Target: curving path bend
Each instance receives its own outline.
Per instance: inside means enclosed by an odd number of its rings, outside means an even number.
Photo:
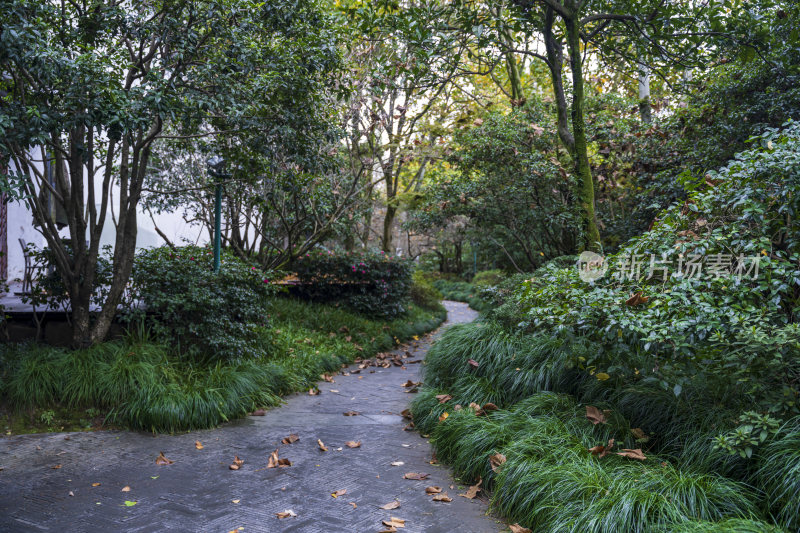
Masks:
[[[403,431],[407,423],[400,414],[412,398],[402,385],[408,380],[419,381],[420,363],[386,369],[369,367],[358,374],[334,376],[335,383],[320,382],[320,396],[293,395],[284,406],[215,429],[170,436],[116,431],[28,435],[0,438],[0,531],[135,532],[175,531],[222,532],[377,532],[386,529],[381,522],[395,516],[407,520],[401,532],[445,533],[450,532],[484,533],[502,531],[506,527],[486,515],[486,503],[457,496],[465,491],[442,464],[430,465],[432,446],[416,432]],[[448,324],[472,321],[478,315],[465,304],[447,301]],[[392,353],[403,354],[408,348],[412,359],[421,359],[439,333],[435,332]],[[294,463],[289,468],[266,468],[269,455],[275,450]],[[432,501],[424,487],[441,486],[454,501],[448,503]],[[417,481],[402,478],[406,472],[429,473],[428,479]],[[175,464],[160,466],[154,462],[161,451]],[[236,454],[245,462],[238,471],[228,469]],[[282,444],[281,439],[293,433],[300,437],[296,443]],[[401,504],[396,510],[382,510],[380,506],[396,500]],[[280,519],[275,514],[290,509],[298,516]],[[361,441],[361,448],[347,448],[346,441]],[[320,451],[317,438],[324,442],[328,452]],[[346,411],[358,411],[358,416],[343,416]],[[201,441],[203,450],[196,449],[194,441]],[[343,490],[347,492],[335,498],[331,494]]]

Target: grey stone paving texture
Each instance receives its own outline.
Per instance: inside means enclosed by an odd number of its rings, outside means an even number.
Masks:
[[[239,528],[243,532],[376,532],[385,529],[380,522],[393,516],[407,520],[403,532],[456,532],[479,533],[507,530],[502,524],[486,514],[486,502],[457,496],[464,491],[443,465],[430,465],[432,446],[417,432],[403,430],[407,422],[400,414],[414,396],[401,386],[408,380],[419,381],[420,364],[410,364],[403,368],[367,368],[357,375],[336,375],[334,383],[320,382],[320,396],[301,394],[288,397],[285,406],[211,430],[169,435],[114,431],[13,436],[0,439],[0,531],[135,532],[175,531],[228,532]],[[449,324],[473,320],[477,315],[464,304],[446,302]],[[414,359],[422,358],[438,332],[407,346]],[[441,486],[453,499],[451,503],[433,502],[423,489],[431,485]],[[266,468],[269,454],[275,450],[294,463],[288,468]],[[406,472],[427,472],[431,477],[422,481],[402,479]],[[164,467],[154,463],[161,451],[175,463]],[[301,440],[289,445],[280,444],[282,437],[296,432]],[[229,470],[235,454],[245,461],[240,471]],[[389,512],[378,507],[397,499],[402,506]],[[276,514],[290,508],[298,516],[278,520]],[[349,449],[345,441],[361,441],[361,448]],[[330,493],[346,488],[347,494],[334,499]],[[320,452],[316,441],[320,438],[330,451]],[[343,416],[349,409],[362,413],[357,416]],[[195,440],[202,442],[203,450],[195,449]],[[125,501],[136,501],[136,506],[125,506]],[[402,460],[403,466],[390,465]]]

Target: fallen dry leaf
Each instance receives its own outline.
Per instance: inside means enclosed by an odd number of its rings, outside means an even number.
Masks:
[[[413,417],[411,412],[410,409],[405,409],[401,412],[401,416],[408,419],[412,419]]]
[[[512,533],[532,533],[531,529],[523,527],[518,524],[512,524],[508,526]]]
[[[233,499],[232,501],[231,499],[232,503],[236,504],[240,503],[240,499]]]
[[[237,456],[239,455],[236,455],[233,462],[229,467],[230,470],[236,470],[240,469],[243,464],[244,461]]]
[[[128,492],[132,489],[128,486],[126,486],[121,489],[121,492]]]
[[[386,504],[382,506],[379,507],[382,509],[387,510],[391,510],[399,508],[401,504],[400,503],[400,502],[396,500],[394,501]]]
[[[276,513],[277,518],[281,519],[291,517],[295,517],[297,516],[295,512],[291,509],[287,509],[287,510],[280,512]]]
[[[415,382],[411,380],[409,380],[401,386],[407,388],[416,387],[421,384],[419,383],[421,382]]]
[[[318,446],[321,451],[326,452],[328,451],[328,449],[321,440],[322,439],[318,439]]]
[[[640,460],[644,461],[646,458],[641,449],[624,449],[620,452],[615,452],[619,455],[628,458]]]
[[[599,423],[606,423],[606,417],[603,411],[593,406],[587,405],[586,408],[586,418],[592,422],[595,426]]]
[[[198,450],[202,450],[203,448],[203,446],[200,441],[195,441],[195,448]]]
[[[349,502],[349,503],[355,510],[357,507],[357,506],[356,502]]]
[[[161,452],[155,461],[157,465],[170,465],[174,463],[175,462],[169,459],[164,456],[163,452]]]
[[[72,497],[74,496],[74,495],[73,491],[71,491],[67,494]]]
[[[449,417],[449,413],[445,411],[438,417],[439,422],[443,422],[444,421]]]
[[[413,480],[423,480],[428,478],[430,474],[424,473],[407,472],[403,477],[406,479]]]
[[[643,291],[639,291],[633,294],[632,294],[630,298],[624,303],[629,306],[635,306],[644,304],[648,302],[649,298],[648,296],[643,296]]]
[[[493,471],[497,472],[499,467],[506,462],[506,456],[499,453],[497,453],[490,456],[490,464]]]
[[[644,432],[641,428],[634,428],[630,430],[632,431],[631,432],[636,439],[640,441],[645,442],[649,441],[649,438]]]
[[[480,491],[480,486],[482,483],[482,479],[483,478],[479,477],[478,482],[474,485],[469,487],[466,493],[458,495],[470,499],[474,499]]]
[[[383,525],[389,527],[400,528],[404,528],[406,520],[394,517],[392,517],[388,520],[382,520]]]
[[[436,494],[432,499],[432,501],[441,502],[452,502],[452,498],[449,497],[445,491],[444,493]]]
[[[430,487],[426,487],[425,492],[428,494],[437,494],[442,492],[442,488],[437,486],[428,486]]]
[[[441,395],[436,395],[436,399],[438,400],[440,404],[446,403],[448,401],[452,399],[452,396],[448,394],[439,394]]]
[[[278,449],[275,450],[275,451],[271,453],[268,459],[268,463],[267,468],[274,468],[278,466],[279,457],[278,456]]]
[[[53,466],[52,465],[51,469],[58,469],[62,468],[62,465],[60,464],[58,464]]]
[[[475,368],[479,367],[479,363],[473,359],[469,359],[467,363]]]
[[[333,498],[337,498],[347,493],[347,490],[345,489],[341,489],[331,493],[331,495]]]
[[[328,374],[322,374],[321,377],[324,381],[331,383],[333,383],[335,382],[332,376]]]
[[[282,444],[291,444],[299,440],[299,436],[296,434],[291,434],[288,436],[283,438],[281,441]]]
[[[483,406],[483,410],[487,412],[491,411],[495,411],[499,409],[494,403],[487,403]]]
[[[96,487],[101,485],[101,483],[97,482],[91,484],[92,487]]]
[[[350,410],[352,411],[347,411],[342,414],[345,416],[355,416],[360,415],[360,412],[354,411]]]
[[[250,413],[251,416],[265,416],[266,412],[266,410],[264,409],[258,409]]]
[[[348,448],[360,448],[361,446],[361,441],[346,441],[345,444]]]
[[[595,446],[589,449],[590,453],[599,457],[602,458],[606,456],[614,446],[615,439],[609,439],[607,446],[601,445]]]
[[[390,462],[391,466],[401,466],[405,464],[403,461],[395,461],[391,463]]]
[[[314,395],[318,395],[320,394],[320,390],[316,388],[311,388],[310,390],[309,388],[308,394],[314,396]]]

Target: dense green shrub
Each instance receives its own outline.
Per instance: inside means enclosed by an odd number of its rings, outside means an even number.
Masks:
[[[567,330],[590,339],[600,347],[584,366],[626,381],[643,376],[657,380],[679,394],[694,380],[716,389],[738,389],[761,401],[761,407],[775,413],[792,413],[798,410],[796,382],[800,376],[800,312],[800,234],[794,221],[800,207],[800,125],[793,123],[781,130],[770,130],[754,141],[755,148],[743,153],[718,172],[708,172],[708,185],[693,193],[686,203],[667,209],[650,231],[626,244],[615,257],[608,258],[609,272],[592,285],[579,279],[577,268],[542,268],[516,293],[515,314],[507,314],[507,324],[535,331]],[[703,271],[701,276],[671,276],[680,264],[695,257],[723,257],[723,271],[718,275]],[[618,347],[640,354],[627,360],[631,364],[642,358],[655,358],[659,364],[649,367],[621,364]],[[649,276],[650,258],[672,265],[666,281],[660,269]],[[643,299],[632,305],[625,302],[640,291]],[[749,275],[737,275],[738,265],[751,269]]]
[[[213,259],[210,248],[188,246],[174,249],[164,246],[139,252],[134,263],[131,281],[132,304],[125,318],[129,322],[143,320],[158,338],[176,342],[182,352],[199,357],[211,359],[227,359],[254,355],[255,328],[267,324],[265,309],[268,298],[278,290],[277,286],[269,283],[269,278],[273,276],[245,263],[230,253],[223,254],[219,275],[213,272]]]
[[[443,297],[442,293],[419,271],[414,271],[412,278],[412,283],[410,291],[411,300],[418,306],[428,309],[439,309],[441,306],[441,301]]]
[[[296,288],[296,294],[316,302],[332,302],[341,303],[358,312],[373,316],[389,318],[400,316],[406,309],[412,281],[411,265],[407,260],[396,258],[384,253],[377,254],[367,253],[362,254],[315,251],[297,259],[292,267],[297,274],[299,284]]]
[[[498,284],[504,280],[507,276],[502,270],[496,269],[492,270],[480,271],[475,274],[471,281],[472,285],[483,288],[484,287],[493,286]]]

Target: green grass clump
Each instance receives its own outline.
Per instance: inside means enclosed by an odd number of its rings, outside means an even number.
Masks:
[[[800,417],[795,417],[786,423],[783,428],[784,433],[778,438],[766,445],[764,449],[760,451],[758,460],[759,466],[756,477],[765,494],[765,501],[770,511],[778,523],[790,531],[800,531]]]
[[[33,344],[29,344],[16,347],[6,347],[4,358],[4,383],[3,394],[12,408],[20,409],[35,406],[43,406],[52,405],[61,395],[63,388],[63,377],[60,372],[60,360],[63,355],[63,351]]]
[[[325,373],[334,373],[357,357],[368,357],[435,328],[447,317],[443,307],[430,312],[412,305],[406,314],[393,320],[372,320],[336,307],[280,298],[273,301],[270,307],[272,328],[255,328],[251,357],[225,360],[211,358],[201,361],[184,356],[176,350],[152,341],[141,331],[130,335],[123,340],[104,343],[82,350],[69,351],[38,345],[4,346],[0,351],[0,397],[11,410],[58,407],[71,408],[102,408],[107,415],[106,422],[152,432],[173,432],[213,427],[259,408],[280,405],[282,395],[310,388]]]
[[[722,390],[711,394],[707,376],[700,376],[685,385],[681,396],[650,378],[617,383],[612,379],[598,379],[581,366],[598,347],[580,338],[515,334],[492,320],[450,327],[426,356],[425,385],[411,406],[414,423],[420,432],[431,435],[439,460],[450,465],[468,483],[481,478],[492,495],[492,506],[508,518],[536,531],[643,532],[685,529],[732,531],[740,523],[746,532],[767,518],[790,531],[798,530],[800,479],[800,424],[795,421],[785,427],[782,434],[758,452],[760,467],[714,448],[714,437],[735,423],[737,412],[744,406],[739,393]],[[599,460],[587,450],[615,439],[615,450],[643,448],[648,460],[641,462],[612,454]],[[606,422],[594,425],[585,417],[587,404],[605,411]],[[478,417],[468,406],[472,402],[482,405],[490,401],[501,408]],[[508,459],[498,472],[492,470],[489,458],[499,452]],[[442,404],[436,397],[444,393],[453,397]],[[620,351],[618,358],[634,357],[636,353]],[[647,436],[640,440],[641,428]],[[643,360],[639,367],[652,364]]]
[[[786,533],[786,530],[774,525],[763,521],[746,519],[741,519],[733,518],[715,522],[702,520],[690,521],[678,524],[671,524],[667,527],[660,528],[657,533]]]
[[[716,475],[682,470],[647,451],[648,459],[642,462],[611,454],[601,459],[593,456],[587,449],[616,438],[618,449],[636,446],[626,420],[612,416],[606,424],[594,425],[585,418],[585,408],[566,394],[538,393],[511,407],[479,416],[469,409],[454,410],[454,399],[439,405],[434,392],[424,390],[413,406],[415,425],[432,428],[432,441],[440,460],[452,465],[457,474],[467,482],[483,478],[484,486],[492,490],[492,505],[505,516],[536,531],[649,532],[662,525],[698,520],[718,520],[731,517],[748,518],[757,514],[754,495],[746,485]],[[498,452],[508,459],[495,473],[491,468],[490,457]],[[441,422],[431,414],[423,415],[425,404],[434,414],[448,410],[449,416]]]

